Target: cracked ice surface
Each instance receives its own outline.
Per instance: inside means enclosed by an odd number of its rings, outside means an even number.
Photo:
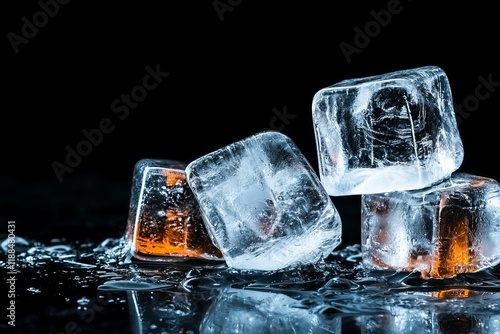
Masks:
[[[328,193],[332,196],[379,193],[423,188],[442,180],[459,168],[463,160],[464,153],[454,114],[451,91],[447,77],[443,70],[435,66],[426,66],[418,68],[399,71],[369,77],[345,80],[318,91],[314,96],[312,109],[321,181]]]
[[[281,133],[269,131],[257,134],[222,148],[192,162],[186,167],[187,179],[198,201],[207,227],[223,254],[228,266],[236,269],[275,270],[294,265],[314,262],[328,255],[341,242],[341,222],[339,214],[311,166],[293,142]]]

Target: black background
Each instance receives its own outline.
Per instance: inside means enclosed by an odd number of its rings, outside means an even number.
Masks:
[[[391,15],[389,24],[372,33],[371,40],[347,61],[339,46],[343,42],[354,45],[355,27],[364,30],[374,18],[370,11],[380,12],[396,1],[364,1],[340,5],[333,1],[286,2],[244,1],[218,1],[230,7],[219,16],[214,1],[140,1],[110,3],[74,1],[59,5],[58,12],[39,28],[37,34],[18,46],[17,54],[8,34],[22,35],[23,17],[31,22],[42,7],[35,1],[10,2],[2,8],[3,49],[1,138],[0,209],[1,225],[15,219],[17,235],[42,239],[67,235],[73,238],[101,239],[120,235],[125,227],[133,165],[141,158],[156,158],[189,161],[268,127],[275,116],[273,109],[295,116],[279,130],[293,139],[316,169],[317,161],[311,114],[312,97],[320,89],[344,79],[362,77],[427,65],[438,65],[448,74],[455,104],[473,100],[481,76],[500,83],[498,44],[498,12],[493,4],[485,2],[443,4],[429,1],[400,1],[397,14]],[[459,128],[466,151],[462,171],[500,179],[496,159],[498,139],[497,116],[500,103],[500,90],[498,86],[461,121]],[[52,166],[54,161],[65,163],[67,145],[74,149],[85,138],[81,131],[95,129],[104,118],[110,118],[114,127],[90,153],[59,181]],[[112,102],[142,83],[147,66],[171,73],[122,121],[111,109]],[[332,198],[344,218],[344,244],[359,242],[358,197]]]

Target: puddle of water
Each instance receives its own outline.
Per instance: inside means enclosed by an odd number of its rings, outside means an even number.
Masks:
[[[247,333],[395,333],[405,332],[434,333],[500,333],[500,265],[476,273],[459,275],[450,279],[423,280],[418,273],[366,270],[361,263],[360,245],[353,245],[337,250],[321,263],[292,269],[269,272],[241,271],[227,268],[223,262],[211,263],[196,261],[165,263],[150,263],[131,260],[124,239],[107,239],[98,244],[86,243],[69,243],[62,239],[54,239],[47,244],[17,237],[16,242],[16,263],[18,267],[16,295],[20,302],[16,320],[19,327],[46,333],[88,332],[157,333]],[[7,270],[7,249],[3,243],[0,267]]]

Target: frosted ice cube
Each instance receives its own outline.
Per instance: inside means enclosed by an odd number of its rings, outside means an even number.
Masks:
[[[186,166],[187,180],[199,204],[205,223],[210,234],[220,249],[228,266],[236,269],[263,270],[276,270],[290,266],[314,262],[327,255],[341,242],[341,222],[339,214],[311,166],[295,144],[286,136],[277,132],[270,131],[256,134],[217,150],[193,161]]]
[[[185,163],[173,160],[149,159],[142,159],[135,164],[133,177],[126,235],[130,243],[131,253],[134,257],[142,260],[161,261],[179,259],[196,258],[206,260],[222,260],[222,255],[219,250],[212,242],[205,227],[199,211],[199,207],[186,180]]]
[[[427,66],[418,68],[404,70],[363,78],[345,80],[316,92],[313,101],[313,121],[318,155],[320,179],[328,193],[333,196],[377,193],[424,188],[447,177],[459,168],[463,160],[464,152],[453,109],[452,96],[447,76],[441,68],[434,66]]]
[[[362,195],[361,217],[362,221],[362,242],[363,262],[369,266],[384,269],[409,270],[420,270],[423,276],[437,278],[450,277],[460,273],[473,272],[500,263],[500,185],[495,179],[464,173],[454,172],[450,178],[425,189],[377,194]]]

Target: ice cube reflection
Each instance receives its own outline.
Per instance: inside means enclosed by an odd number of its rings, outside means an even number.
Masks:
[[[206,309],[211,303],[214,298],[218,294],[218,290],[211,290],[199,292],[173,291],[164,290],[148,291],[133,291],[128,291],[129,304],[133,333],[137,334],[156,333],[199,333],[199,327]]]
[[[449,333],[448,329],[458,328],[446,323],[450,319],[478,324],[476,333],[486,334],[499,332],[500,298],[500,265],[472,273],[466,273],[443,279],[423,279],[419,273],[388,270],[374,270],[364,267],[361,261],[361,245],[353,245],[335,250],[323,263],[270,272],[233,270],[221,263],[211,261],[173,262],[164,263],[137,261],[125,261],[128,255],[123,252],[124,239],[106,239],[100,244],[65,243],[60,238],[46,244],[25,238],[16,260],[21,269],[16,285],[19,289],[17,300],[28,300],[16,325],[31,332],[62,333],[67,322],[74,321],[83,332],[110,333],[109,328],[121,333],[168,333],[199,334],[203,321],[216,326],[220,321],[237,322],[238,318],[221,320],[214,319],[210,312],[227,309],[229,317],[238,317],[237,306],[252,316],[263,317],[262,308],[278,318],[269,324],[291,329],[291,324],[303,314],[310,314],[310,319],[299,328],[323,333],[336,328],[341,324],[339,333],[394,333],[399,328],[424,328],[419,319],[408,310],[420,310],[435,326],[440,325],[440,330],[431,333]],[[83,318],[79,317],[82,312],[79,301],[84,299],[94,301]],[[2,251],[3,258],[0,267],[6,269],[6,253]],[[235,290],[235,295],[227,296],[225,292]],[[264,296],[255,298],[254,291]],[[87,323],[92,313],[92,321]]]
[[[281,293],[267,292],[241,289],[227,288],[222,291],[207,311],[200,327],[200,333],[212,334],[237,333],[246,334],[259,333],[263,334],[294,333],[308,333],[312,334],[341,333],[341,319],[336,317],[333,321],[328,323],[304,305],[300,301]]]
[[[484,297],[484,292],[474,291],[466,289],[451,289],[437,292],[430,292],[426,295],[436,300],[428,304],[432,307],[417,308],[409,306],[390,306],[386,314],[364,315],[357,319],[362,334],[368,334],[381,333],[385,334],[408,333],[433,334],[440,334],[451,333],[455,334],[486,333],[500,333],[500,314],[494,310],[478,312],[471,312],[467,309],[463,310],[442,307],[444,300],[454,300],[464,298],[471,298],[468,303],[475,299]]]

